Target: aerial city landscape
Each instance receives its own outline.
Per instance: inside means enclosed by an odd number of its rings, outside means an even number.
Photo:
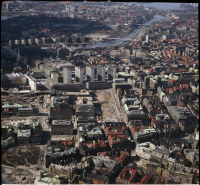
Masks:
[[[1,8],[1,170],[2,184],[199,184],[199,34],[198,3],[119,2],[75,1],[3,1]]]

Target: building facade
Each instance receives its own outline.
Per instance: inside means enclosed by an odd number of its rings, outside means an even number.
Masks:
[[[94,80],[94,68],[90,66],[86,66],[86,81],[90,81],[93,82]]]
[[[71,80],[72,76],[72,73],[70,69],[65,67],[63,69],[63,83],[72,83],[72,78]]]
[[[75,67],[75,81],[77,82],[81,82],[79,83],[83,84],[83,69],[82,71],[81,67]]]

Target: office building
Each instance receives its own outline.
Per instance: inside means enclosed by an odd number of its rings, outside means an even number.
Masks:
[[[108,80],[111,80],[116,79],[116,66],[112,65],[109,65],[107,68],[107,76]]]
[[[93,83],[94,79],[94,68],[90,66],[86,66],[86,81],[92,81]]]
[[[31,133],[31,129],[18,129],[17,135],[18,139],[19,146],[20,145],[24,145],[25,143],[25,145],[30,143]]]
[[[50,110],[50,118],[55,120],[61,120],[70,119],[73,113],[73,109],[71,103],[70,97],[68,96],[63,96],[57,97],[53,96],[51,97]]]
[[[80,82],[82,85],[83,81],[83,69],[82,71],[81,67],[75,67],[75,80],[76,82]]]
[[[152,22],[150,25],[151,32],[153,33],[154,32],[155,22]]]
[[[66,121],[68,120],[54,120],[52,121],[51,130],[51,134],[62,135],[73,135],[73,125],[71,121],[70,120]]]
[[[146,36],[146,41],[148,44],[148,36]]]
[[[77,174],[77,166],[75,165],[67,166],[63,166],[55,164],[50,163],[52,164],[49,166],[49,173],[51,173],[57,175],[65,175],[69,178],[67,179],[70,180],[73,178],[74,174]]]
[[[105,68],[102,66],[98,66],[97,69],[97,80],[100,81],[105,81]]]
[[[72,78],[72,73],[70,69],[65,67],[63,69],[63,83],[72,83],[71,76]]]
[[[144,82],[147,87],[149,87],[150,81],[150,77],[149,76],[145,76],[144,78]]]

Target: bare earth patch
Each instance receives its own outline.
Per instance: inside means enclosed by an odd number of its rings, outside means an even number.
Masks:
[[[95,94],[98,96],[96,97],[99,102],[100,102],[102,111],[103,119],[105,119],[107,117],[114,117],[116,116],[115,111],[113,105],[112,96],[111,98],[110,92],[104,91],[99,91],[97,90]]]

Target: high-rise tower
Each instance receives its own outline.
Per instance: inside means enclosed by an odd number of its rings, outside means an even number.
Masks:
[[[107,76],[108,80],[111,80],[116,79],[116,66],[114,65],[109,65],[107,68]]]
[[[94,81],[94,68],[90,66],[86,66],[86,80],[89,81]]]
[[[97,77],[98,81],[105,81],[105,67],[101,66],[97,66]]]
[[[83,83],[83,71],[81,67],[75,67],[75,81],[78,82]]]
[[[72,74],[70,69],[65,67],[64,69],[63,67],[63,83],[72,83],[71,80]]]

